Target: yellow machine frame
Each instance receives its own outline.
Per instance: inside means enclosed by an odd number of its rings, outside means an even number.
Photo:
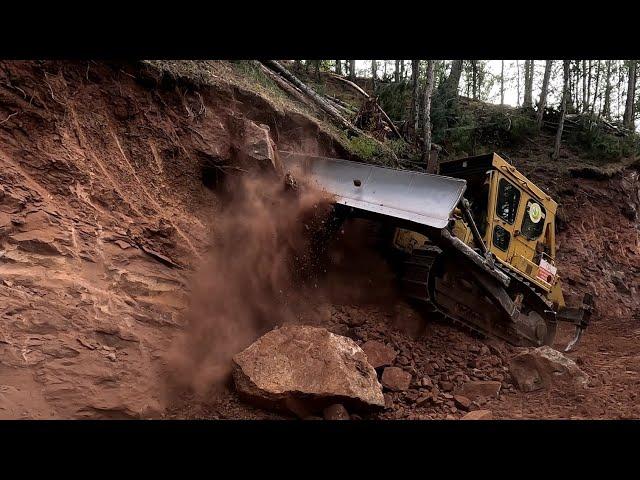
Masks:
[[[556,308],[565,306],[560,278],[555,271],[548,275],[549,269],[554,270],[556,253],[555,222],[557,203],[547,194],[535,185],[514,167],[494,152],[491,163],[491,167],[487,173],[490,187],[487,209],[487,226],[483,239],[488,249],[500,263],[524,277],[543,291]],[[496,214],[496,206],[500,179],[504,179],[520,192],[514,223],[510,224]],[[531,202],[539,203],[543,207],[544,217],[544,225],[538,238],[529,240],[519,231],[528,212],[527,207]],[[427,237],[413,231],[397,228],[394,238],[394,245],[401,250],[410,251],[425,244]],[[454,235],[467,244],[473,245],[473,236],[470,227],[466,224],[460,211],[456,210],[454,214],[455,222],[452,229]],[[507,250],[502,250],[495,245],[493,235],[496,226],[500,226],[510,234]],[[542,269],[541,264],[533,262],[538,255],[545,260],[547,269]],[[545,253],[540,251],[541,246]]]

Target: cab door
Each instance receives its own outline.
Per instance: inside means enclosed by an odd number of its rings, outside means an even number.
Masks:
[[[542,247],[544,240],[545,227],[547,223],[547,216],[545,208],[535,199],[525,194],[523,201],[524,209],[522,217],[518,219],[519,221],[519,226],[514,233],[515,237],[514,254],[537,264],[538,256],[544,250],[537,251],[539,241]]]
[[[552,234],[553,224],[547,214],[545,207],[536,199],[528,195],[524,195],[522,216],[518,218],[519,227],[514,233],[514,255],[512,264],[526,276],[538,283],[541,281],[544,288],[549,288],[555,275],[555,266],[549,240]]]
[[[518,227],[516,222],[517,220],[523,194],[521,190],[509,180],[501,174],[496,172],[493,176],[491,193],[492,197],[490,201],[491,208],[490,213],[491,222],[488,234],[491,251],[497,258],[507,263],[511,263],[515,246],[514,234]]]

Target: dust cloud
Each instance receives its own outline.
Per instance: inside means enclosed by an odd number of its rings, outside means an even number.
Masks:
[[[202,395],[214,388],[223,387],[229,376],[232,356],[246,347],[259,336],[277,324],[295,321],[304,305],[308,305],[302,281],[309,278],[317,268],[318,257],[313,254],[314,232],[322,231],[332,209],[330,199],[317,190],[309,188],[297,188],[270,175],[242,177],[228,189],[231,193],[221,214],[213,220],[215,230],[207,258],[194,277],[191,289],[191,303],[186,315],[186,331],[176,339],[168,355],[169,383],[173,388],[190,388],[194,393]]]

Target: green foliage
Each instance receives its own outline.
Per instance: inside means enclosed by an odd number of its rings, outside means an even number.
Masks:
[[[530,115],[523,113],[517,113],[509,117],[510,123],[510,127],[508,127],[508,135],[503,139],[513,145],[521,143],[526,139],[530,139],[536,136],[538,132],[536,119]]]
[[[238,73],[251,80],[267,90],[269,94],[281,99],[287,99],[286,95],[281,88],[276,85],[259,67],[254,61],[239,60],[241,61],[233,61],[229,62],[234,66]]]
[[[421,152],[414,146],[402,140],[398,139],[394,139],[387,142],[388,145],[397,157],[402,159],[415,160],[415,161],[419,160],[421,156]]]
[[[379,104],[392,120],[397,121],[404,121],[408,119],[412,94],[412,89],[409,82],[392,83],[380,84],[379,88],[377,92]]]
[[[373,139],[365,136],[358,136],[348,139],[348,145],[350,152],[363,160],[372,160],[381,154],[379,146]]]
[[[603,132],[597,125],[588,123],[578,130],[569,134],[566,139],[567,143],[586,152],[589,158],[598,162],[598,163],[615,160],[627,157],[632,157],[640,154],[640,142],[637,134],[632,135],[625,137],[620,137]]]

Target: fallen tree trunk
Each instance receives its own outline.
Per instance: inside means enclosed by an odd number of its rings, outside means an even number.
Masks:
[[[353,82],[345,78],[335,74],[330,73],[330,75],[349,85],[361,94],[366,98],[370,98],[370,95],[359,86]],[[376,101],[376,105],[378,109],[388,124],[394,132],[400,139],[404,141],[404,139],[399,131],[395,125],[386,113],[382,108]]]
[[[307,97],[295,87],[289,83],[283,80],[280,76],[276,74],[266,67],[260,62],[257,61],[257,63],[265,74],[274,81],[277,85],[299,101],[307,105],[313,109],[317,109],[317,106]]]
[[[363,134],[359,130],[342,116],[336,108],[312,89],[310,88],[285,68],[280,65],[276,60],[265,60],[260,62],[273,70],[286,80],[291,83],[311,99],[320,108],[333,118],[344,128],[351,132],[358,134]]]
[[[267,68],[279,75],[278,85],[283,85],[282,81],[287,85],[284,89],[294,95],[298,94],[305,96],[313,102],[318,107],[336,121],[349,132],[357,135],[366,137],[372,140],[378,144],[382,150],[392,158],[397,167],[399,164],[397,155],[388,147],[372,136],[354,126],[340,114],[336,107],[332,105],[328,99],[325,99],[281,65],[276,60],[265,60],[260,62]]]

